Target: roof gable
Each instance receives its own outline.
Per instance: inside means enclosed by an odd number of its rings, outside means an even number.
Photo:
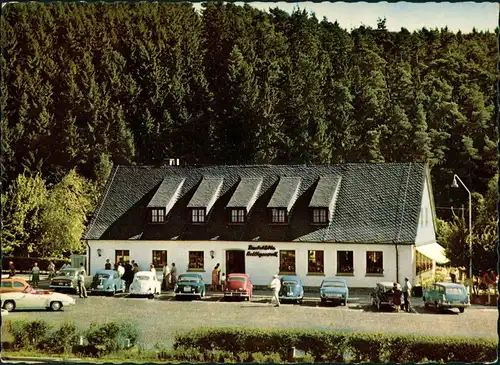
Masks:
[[[227,206],[229,208],[246,208],[248,213],[256,200],[263,182],[263,178],[261,177],[259,178],[242,178],[239,183]]]
[[[170,210],[175,203],[179,195],[181,189],[185,181],[185,178],[172,176],[165,177],[151,200],[148,205],[148,208],[158,208],[162,207],[166,208],[165,216]]]
[[[215,177],[203,177],[203,178],[195,193],[186,207],[191,208],[205,208],[208,215],[214,203],[217,198],[223,183],[223,178]]]
[[[267,206],[269,208],[285,208],[290,211],[297,198],[298,189],[300,188],[301,179],[297,177],[281,177],[277,186]]]

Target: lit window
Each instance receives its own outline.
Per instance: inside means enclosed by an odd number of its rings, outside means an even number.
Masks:
[[[324,208],[317,208],[313,209],[313,223],[317,224],[326,223],[328,222],[328,209]]]
[[[309,251],[308,252],[308,272],[311,273],[324,273],[324,251],[321,251],[311,250]]]
[[[191,220],[192,218],[192,223],[204,223],[205,221],[205,209],[201,208],[202,209],[192,209]]]
[[[167,263],[167,251],[155,250],[153,250],[152,253],[152,264],[153,264],[155,268],[163,267],[163,263]]]
[[[197,270],[204,269],[204,252],[202,251],[189,251],[189,260],[188,269],[193,269]]]
[[[244,223],[245,221],[245,209],[232,209],[231,212],[231,223]]]
[[[340,274],[352,274],[354,273],[353,262],[353,251],[337,251],[337,273]]]
[[[161,209],[152,209],[151,212],[151,222],[154,223],[161,223],[165,221],[165,210],[160,208]]]
[[[280,209],[275,208],[271,209],[271,222],[274,223],[286,223],[286,210],[284,209]]]
[[[128,250],[115,250],[115,263],[122,262],[122,264],[123,264],[130,260],[130,251]]]
[[[366,264],[367,270],[366,268],[366,273],[369,274],[383,274],[383,253],[380,251],[368,251],[367,253]]]
[[[280,272],[286,272],[295,273],[296,269],[295,262],[295,251],[291,250],[280,250]]]

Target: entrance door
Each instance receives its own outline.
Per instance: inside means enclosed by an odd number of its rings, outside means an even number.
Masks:
[[[226,253],[226,275],[233,273],[245,273],[245,250],[227,250]]]

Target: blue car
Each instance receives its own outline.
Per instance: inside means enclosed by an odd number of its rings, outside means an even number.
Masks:
[[[340,278],[328,278],[323,280],[320,286],[320,291],[321,303],[325,303],[329,301],[346,305],[348,300],[349,294],[349,290],[347,284],[345,280]]]
[[[179,276],[175,285],[174,289],[174,293],[176,298],[183,297],[191,297],[196,299],[200,299],[204,297],[206,292],[206,287],[203,278],[200,274],[194,273],[186,273]]]
[[[283,276],[280,281],[281,281],[281,287],[279,293],[279,298],[280,302],[291,301],[298,303],[302,303],[304,296],[304,292],[303,283],[301,279],[297,276]]]
[[[90,291],[93,293],[105,294],[104,293],[113,295],[117,292],[125,292],[125,281],[120,278],[118,272],[114,270],[109,270],[101,269],[96,272],[93,278],[92,282],[90,286]]]

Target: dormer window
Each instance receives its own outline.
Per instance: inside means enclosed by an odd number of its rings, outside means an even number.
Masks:
[[[237,208],[235,209],[231,209],[230,223],[245,223],[246,211],[246,210],[241,208]]]
[[[165,209],[163,208],[154,208],[150,210],[150,223],[161,223],[165,222]]]
[[[271,211],[271,223],[287,223],[287,218],[288,220],[286,209],[282,208],[272,208]]]
[[[328,223],[328,218],[329,214],[328,213],[328,209],[324,208],[314,208],[312,212],[312,220],[313,224],[324,224]]]
[[[205,223],[205,209],[203,208],[195,208],[191,210],[191,222],[194,223]]]

